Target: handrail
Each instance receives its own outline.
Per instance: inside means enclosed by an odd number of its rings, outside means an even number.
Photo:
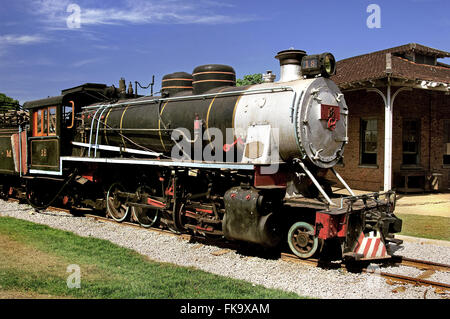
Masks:
[[[176,97],[168,98],[163,98],[147,100],[137,101],[132,102],[128,101],[119,103],[111,104],[104,104],[88,106],[83,107],[84,110],[100,108],[105,107],[118,107],[126,105],[137,105],[151,103],[167,102],[172,101],[182,100],[203,99],[211,97],[228,96],[238,95],[243,94],[258,93],[262,93],[268,91],[274,92],[275,91],[291,91],[295,92],[295,88],[288,86],[282,86],[280,87],[264,88],[249,90],[243,90],[227,92],[210,93],[206,94],[185,96]]]
[[[75,106],[74,101],[69,101],[69,102],[72,106],[72,114],[71,125],[66,128],[69,129],[73,128],[74,124],[75,114]]]

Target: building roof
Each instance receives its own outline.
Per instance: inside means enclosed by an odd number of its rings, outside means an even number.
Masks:
[[[330,77],[343,89],[352,87],[356,83],[374,81],[387,78],[388,74],[392,79],[399,79],[405,81],[414,81],[416,84],[424,81],[436,82],[447,87],[450,82],[450,67],[443,63],[438,62],[436,65],[422,64],[408,60],[405,55],[416,53],[437,58],[450,57],[450,52],[443,51],[414,43],[408,44],[371,53],[344,59],[337,62],[337,68],[336,75]]]

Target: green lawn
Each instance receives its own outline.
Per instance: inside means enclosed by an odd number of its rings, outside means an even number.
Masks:
[[[54,229],[46,226],[6,217],[0,217],[0,279],[0,297],[21,296],[26,294],[32,297],[36,295],[76,298],[149,298],[153,299],[178,298],[213,298],[220,299],[249,298],[300,298],[297,294],[256,286],[246,282],[222,277],[191,268],[175,266],[171,264],[154,262],[131,250],[120,247],[104,240],[80,237],[72,233]],[[66,281],[71,273],[67,272],[67,266],[73,264],[79,265],[81,270],[81,288],[68,289]]]
[[[450,218],[445,217],[431,216],[422,215],[404,214],[396,214],[399,218],[403,220],[402,232],[400,234],[402,235],[418,237],[433,239],[444,240],[450,241]]]

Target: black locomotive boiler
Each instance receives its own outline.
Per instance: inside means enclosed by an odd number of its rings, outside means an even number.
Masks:
[[[236,87],[236,76],[233,67],[217,64],[203,65],[194,69],[193,73],[177,72],[163,76],[160,96],[139,96],[121,80],[118,87],[89,83],[62,91],[61,95],[25,103],[24,108],[30,112],[29,120],[3,126],[0,138],[2,186],[5,196],[17,193],[37,208],[44,208],[56,202],[75,209],[91,209],[103,211],[118,222],[130,219],[146,227],[164,227],[180,233],[187,232],[274,247],[286,244],[299,258],[308,258],[320,252],[324,244],[334,247],[340,257],[366,260],[390,258],[387,242],[399,243],[393,235],[401,230],[401,220],[394,215],[395,193],[391,191],[356,196],[334,168],[343,155],[348,139],[348,109],[343,95],[329,76],[336,72],[333,54],[308,55],[302,50],[284,50],[275,55],[281,66],[280,79],[276,83],[269,72],[261,84]],[[334,195],[327,176],[333,174],[348,189],[349,196]]]

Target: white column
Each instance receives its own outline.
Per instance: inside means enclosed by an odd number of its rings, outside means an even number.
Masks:
[[[391,102],[391,86],[392,85],[388,84],[387,89],[387,96],[385,106],[385,137],[384,150],[385,148],[384,157],[384,191],[391,190],[392,186],[392,140],[393,110]]]
[[[391,87],[388,83],[387,90],[387,105],[385,108],[385,147],[384,182],[384,191],[391,190],[392,186],[392,143],[393,121],[393,107],[395,99],[400,92],[405,91],[412,91],[412,88],[408,87],[402,87],[396,90],[396,92],[391,96]]]
[[[379,94],[382,98],[384,103],[385,115],[385,132],[384,155],[384,191],[391,190],[392,170],[392,111],[390,98],[390,94],[391,88],[389,83],[387,89],[387,99],[383,92],[376,88],[367,89],[367,92],[375,92]]]
[[[383,99],[385,107],[385,127],[384,160],[384,191],[392,190],[392,142],[393,120],[393,107],[395,99],[398,94],[403,91],[412,91],[412,88],[408,87],[404,87],[397,89],[391,99],[391,86],[389,83],[387,86],[387,92],[386,97],[379,89],[375,88],[367,89],[367,92],[375,92],[379,94]]]

